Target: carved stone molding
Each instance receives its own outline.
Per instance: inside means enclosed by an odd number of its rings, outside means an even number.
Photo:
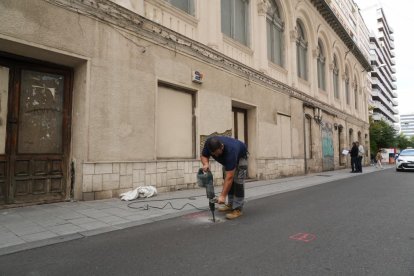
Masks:
[[[312,57],[316,59],[319,55],[319,48],[318,47],[312,50]]]
[[[291,41],[294,42],[296,41],[298,37],[298,32],[297,34],[296,26],[295,29],[290,31],[289,33]]]
[[[49,3],[64,8],[77,14],[92,18],[98,21],[104,22],[113,28],[116,32],[122,32],[122,36],[131,36],[154,44],[151,46],[146,44],[145,48],[156,46],[167,48],[178,53],[182,53],[207,63],[236,74],[255,82],[266,86],[270,89],[300,100],[309,105],[321,108],[326,112],[340,118],[347,118],[349,115],[334,107],[328,106],[323,102],[311,97],[304,92],[300,91],[294,87],[276,80],[266,75],[211,48],[152,21],[148,19],[123,8],[109,0],[43,0]],[[290,31],[290,36],[293,41],[297,40],[298,34],[295,27],[295,30]],[[302,41],[305,47],[307,46],[307,42]],[[359,119],[355,118],[355,120],[366,123]],[[137,44],[135,44],[140,47],[145,47]]]
[[[265,15],[270,7],[271,5],[269,1],[267,0],[257,0],[257,6],[258,14],[261,15]]]

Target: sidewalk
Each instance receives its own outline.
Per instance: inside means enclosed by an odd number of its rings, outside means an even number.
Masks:
[[[142,200],[126,202],[116,198],[105,200],[56,203],[0,210],[0,256],[28,249],[76,239],[149,223],[175,217],[193,214],[194,218],[201,218],[200,214],[204,213],[204,223],[211,223],[211,212],[203,212],[188,204],[181,210],[172,209],[169,204],[163,209],[151,208],[144,210],[147,204],[161,208],[169,202],[177,209],[189,203],[201,209],[208,210],[208,202],[204,188],[186,190],[160,194],[144,201],[154,201],[146,203]],[[248,182],[245,186],[246,192],[246,202],[276,194],[290,191],[351,177],[357,177],[361,175],[357,173],[349,173],[349,168],[341,170],[318,173],[272,180]],[[378,171],[374,166],[366,166],[362,174]],[[223,222],[226,220],[216,212],[217,222]],[[385,169],[394,168],[394,165],[385,165]],[[222,187],[216,187],[216,193],[220,192]]]

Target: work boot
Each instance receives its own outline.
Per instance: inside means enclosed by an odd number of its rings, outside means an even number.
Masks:
[[[233,210],[232,207],[232,205],[230,204],[224,204],[218,207],[218,211],[223,212],[229,212]]]
[[[242,215],[242,211],[239,209],[235,209],[230,213],[226,214],[226,218],[230,220],[237,218]]]

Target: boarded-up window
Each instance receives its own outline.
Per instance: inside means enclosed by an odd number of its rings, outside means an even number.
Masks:
[[[4,154],[5,152],[6,137],[7,115],[8,96],[9,76],[9,68],[3,67],[0,66],[0,154]]]
[[[194,147],[194,105],[193,94],[173,88],[165,86],[159,86],[158,90],[157,109],[157,158],[195,158]]]
[[[311,159],[312,157],[312,135],[311,130],[312,130],[311,126],[312,120],[310,117],[305,117],[305,134],[306,152],[306,158]]]
[[[279,114],[278,119],[279,123],[281,124],[278,124],[279,131],[278,131],[281,143],[281,148],[280,146],[281,152],[281,157],[284,158],[290,158],[292,157],[291,146],[291,119],[290,117],[285,115]]]

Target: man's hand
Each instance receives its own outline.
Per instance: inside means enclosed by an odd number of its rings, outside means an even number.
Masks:
[[[220,195],[217,200],[217,203],[221,204],[225,203],[226,198],[231,188],[233,181],[235,170],[230,170],[232,171],[226,171],[226,175],[224,180],[222,192],[221,191]]]
[[[219,195],[219,197],[217,199],[217,203],[220,204],[224,204],[225,202],[225,196],[221,195]]]
[[[202,155],[201,155],[200,159],[203,166],[202,168],[204,172],[210,171],[209,170],[209,158]]]

